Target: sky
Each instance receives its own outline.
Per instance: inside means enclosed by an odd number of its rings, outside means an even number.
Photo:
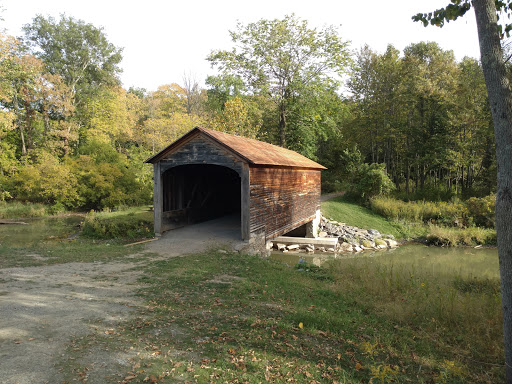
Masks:
[[[58,18],[62,13],[102,28],[109,41],[118,47],[124,47],[121,80],[126,89],[133,86],[153,91],[160,85],[175,83],[183,85],[184,76],[195,78],[202,87],[207,76],[216,73],[205,59],[212,50],[229,49],[231,45],[229,31],[234,30],[238,22],[245,24],[263,19],[280,19],[293,13],[300,18],[307,20],[311,27],[321,28],[328,25],[336,26],[342,38],[351,42],[350,48],[355,51],[367,43],[373,50],[382,53],[390,43],[401,51],[408,45],[422,41],[436,41],[444,50],[453,50],[458,61],[465,56],[480,58],[474,13],[470,12],[464,18],[448,24],[443,28],[431,27],[426,28],[420,23],[413,22],[410,17],[419,12],[429,12],[448,4],[449,0],[333,0],[259,0],[255,1],[213,0],[178,1],[170,0],[119,1],[115,0],[0,0],[3,10],[0,28],[5,28],[8,35],[22,36],[22,26],[31,22],[37,14]]]

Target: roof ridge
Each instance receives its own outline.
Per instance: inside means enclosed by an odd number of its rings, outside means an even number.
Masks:
[[[302,168],[327,169],[325,167],[306,157],[292,150],[259,140],[202,127],[197,126],[175,141],[158,153],[147,160],[145,162],[153,163],[157,161],[187,138],[197,132],[204,134],[218,143],[235,153],[248,162],[257,165],[280,166],[286,166]]]

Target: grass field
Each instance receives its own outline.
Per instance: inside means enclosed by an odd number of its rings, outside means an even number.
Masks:
[[[212,250],[206,253],[154,262],[144,269],[142,296],[148,305],[133,320],[120,324],[105,334],[74,340],[68,352],[79,358],[81,348],[94,348],[113,352],[130,350],[135,357],[126,373],[130,383],[156,382],[161,383],[257,383],[264,382],[285,383],[498,383],[503,381],[503,372],[501,320],[495,282],[483,280],[439,280],[427,271],[420,272],[413,279],[406,268],[394,271],[379,269],[365,262],[319,268],[309,265],[295,268],[256,257]]]

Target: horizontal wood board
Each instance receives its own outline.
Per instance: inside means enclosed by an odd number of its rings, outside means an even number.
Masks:
[[[254,233],[264,230],[268,239],[287,232],[293,229],[314,217],[316,212],[320,207],[321,175],[319,170],[305,170],[270,168],[256,168],[250,167],[250,209],[250,232]]]

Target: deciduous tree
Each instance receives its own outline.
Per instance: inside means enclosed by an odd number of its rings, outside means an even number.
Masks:
[[[230,32],[235,47],[230,51],[213,51],[208,58],[212,66],[219,68],[224,75],[236,75],[243,79],[251,93],[269,96],[276,104],[278,113],[277,118],[280,145],[285,147],[292,130],[297,128],[288,124],[295,103],[306,94],[310,88],[330,88],[339,84],[341,77],[349,60],[348,43],[342,40],[333,26],[319,30],[310,27],[307,22],[292,15],[280,20],[261,20],[245,25],[238,23],[236,30]]]
[[[32,22],[23,27],[27,39],[30,43],[37,57],[44,61],[50,73],[62,76],[66,84],[71,87],[77,98],[86,93],[90,93],[104,85],[119,85],[118,75],[121,71],[119,64],[122,59],[121,50],[108,41],[106,36],[102,29],[73,18],[62,15],[59,22],[52,17],[45,18],[41,15],[37,15]]]

